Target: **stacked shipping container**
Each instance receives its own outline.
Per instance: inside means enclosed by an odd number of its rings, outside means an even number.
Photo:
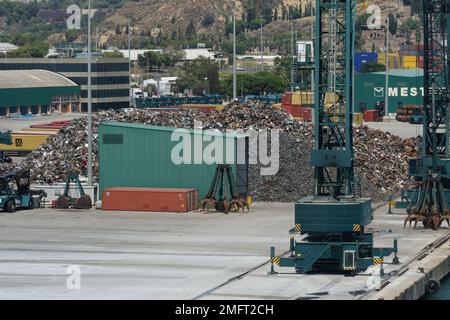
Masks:
[[[300,120],[308,122],[312,121],[312,107],[314,103],[313,98],[313,92],[286,92],[282,97],[282,104],[283,110],[290,114],[294,117]]]

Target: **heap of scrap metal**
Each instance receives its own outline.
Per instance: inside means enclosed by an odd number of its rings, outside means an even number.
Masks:
[[[355,140],[354,145],[356,158],[355,162],[357,174],[361,181],[364,195],[369,195],[373,194],[372,198],[378,200],[386,200],[386,194],[393,193],[410,188],[413,184],[413,180],[408,175],[408,158],[416,154],[417,139],[402,139],[389,133],[371,129],[366,126],[362,126],[354,130]]]
[[[175,112],[163,111],[137,110],[126,112],[105,111],[96,113],[93,118],[94,146],[94,177],[98,176],[97,124],[103,121],[114,121],[180,128],[193,128],[200,125],[203,129],[218,129],[224,131],[230,129],[281,129],[280,148],[280,169],[277,175],[270,177],[260,177],[260,166],[250,166],[250,191],[256,201],[269,201],[292,202],[311,194],[312,182],[312,170],[309,164],[310,152],[312,148],[313,133],[310,125],[298,121],[283,111],[261,103],[248,102],[244,104],[234,103],[229,105],[221,111],[207,113],[189,110],[180,110]],[[411,182],[407,174],[407,159],[414,151],[415,141],[402,139],[386,133],[363,126],[355,130],[356,163],[365,195],[370,195],[376,201],[385,200],[389,192],[396,192],[409,186]],[[31,168],[33,183],[48,184],[64,182],[66,174],[69,170],[75,170],[85,175],[87,171],[87,118],[83,117],[74,121],[23,161],[21,167]]]

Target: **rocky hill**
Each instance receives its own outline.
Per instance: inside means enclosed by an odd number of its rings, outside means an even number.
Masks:
[[[178,46],[203,42],[210,44],[216,49],[223,49],[224,40],[229,39],[232,14],[235,0],[93,0],[93,7],[98,9],[94,27],[97,43],[101,48],[114,47],[127,48],[127,25],[130,18],[133,47],[165,46],[170,45]],[[315,0],[236,0],[237,8],[238,31],[241,43],[245,42],[245,50],[259,50],[259,33],[261,18],[264,22],[265,43],[267,51],[274,52],[286,50],[290,47],[290,16],[294,17],[297,33],[300,39],[311,39],[311,18],[314,14]],[[85,1],[77,0],[43,1],[28,3],[27,7],[15,8],[4,3],[18,3],[5,0],[0,0],[0,36],[10,33],[31,32],[37,31],[38,36],[45,37],[50,45],[68,41],[76,41],[84,43],[83,32],[75,33],[68,33],[64,22],[53,18],[42,21],[42,16],[51,17],[52,10],[59,16],[64,16],[65,8],[73,2],[85,6]],[[389,12],[395,15],[398,31],[392,38],[392,46],[395,50],[402,43],[416,41],[412,31],[401,27],[412,17],[419,6],[421,0],[399,0],[395,2],[382,0],[358,1],[358,16],[365,16],[369,5],[379,5],[383,26]],[[369,50],[384,47],[384,30],[365,30],[359,40],[359,50]],[[6,37],[4,41],[10,40]],[[40,25],[35,22],[40,21]]]
[[[234,0],[131,0],[125,2],[123,6],[117,10],[100,24],[99,42],[101,46],[121,46],[126,45],[126,35],[128,16],[131,20],[131,28],[134,39],[145,38],[165,40],[169,39],[192,38],[218,45],[226,36],[226,29],[231,20]],[[253,14],[256,21],[262,13],[264,20],[271,20],[264,28],[265,38],[273,40],[266,46],[273,51],[273,47],[278,45],[276,38],[290,31],[289,15],[293,14],[296,18],[296,27],[300,38],[310,38],[311,30],[311,20],[310,16],[314,14],[315,1],[309,0],[237,0],[237,14],[238,20],[245,20],[249,23],[249,15]],[[383,26],[389,13],[393,14],[397,21],[398,32],[391,38],[394,50],[407,41],[415,42],[414,30],[408,36],[400,27],[410,18],[414,16],[411,6],[419,0],[401,0],[395,3],[383,0],[373,0],[365,2],[360,1],[358,5],[358,16],[366,14],[369,5],[379,5]],[[371,51],[373,47],[378,48],[384,47],[384,41],[385,35],[383,30],[367,30],[362,32],[361,50]],[[259,28],[246,28],[244,32],[247,39],[259,38]]]

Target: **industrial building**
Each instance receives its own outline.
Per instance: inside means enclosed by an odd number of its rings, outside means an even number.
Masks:
[[[178,133],[172,128],[124,123],[101,123],[99,127],[99,143],[100,161],[99,166],[100,194],[106,189],[118,187],[165,188],[193,188],[198,190],[200,199],[204,198],[207,194],[214,176],[217,164],[197,163],[189,163],[175,164],[171,156],[179,142],[172,140],[173,135]],[[223,146],[232,145],[232,151],[227,148],[223,158],[229,159],[228,151],[234,160],[226,163],[231,165],[235,174],[237,193],[246,198],[248,194],[248,138],[242,135],[228,134],[223,135],[211,132],[199,132],[192,130],[182,130],[192,143],[187,144],[195,148],[194,144],[198,137],[197,135],[206,136],[216,139],[224,138]],[[204,143],[199,150],[206,150],[207,143]],[[240,156],[244,159],[241,165]],[[192,149],[192,154],[197,149]]]
[[[11,71],[0,71],[0,115],[4,116],[13,113],[17,113],[26,114],[31,113],[36,114],[45,113],[53,110],[60,112],[77,112],[81,111],[80,88],[75,82],[59,74],[45,70],[15,70]]]
[[[0,43],[0,54],[7,56],[7,53],[11,51],[13,51],[18,49],[20,48],[12,44],[8,43]]]
[[[396,114],[399,104],[422,105],[424,93],[424,73],[423,69],[397,69],[389,71],[389,87],[388,91],[389,99],[389,114]],[[355,75],[355,112],[361,112],[361,103],[365,103],[369,109],[373,109],[376,104],[385,101],[386,81],[386,72],[375,72],[373,73],[363,73]]]
[[[92,59],[92,104],[93,110],[112,109],[128,108],[130,104],[129,60],[121,58],[100,58],[96,57]],[[12,59],[0,59],[0,70],[20,70],[43,69],[58,73],[70,79],[81,87],[81,99],[82,111],[87,111],[88,83],[88,79],[87,75],[88,69],[88,59],[55,59],[33,58],[16,58]]]

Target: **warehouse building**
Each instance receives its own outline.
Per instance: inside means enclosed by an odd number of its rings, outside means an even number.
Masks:
[[[129,59],[117,58],[102,58],[96,57],[92,59],[92,102],[93,110],[129,108],[130,103]],[[43,69],[58,73],[70,79],[81,87],[81,97],[82,111],[87,111],[88,83],[88,79],[87,75],[88,69],[88,59],[55,59],[33,58],[16,58],[12,59],[0,59],[0,70],[20,70]]]
[[[20,48],[12,44],[8,43],[0,43],[0,53],[1,55],[7,57],[7,53],[16,50]]]
[[[423,105],[424,89],[424,74],[423,69],[397,69],[389,71],[389,87],[388,91],[389,101],[389,114],[396,114],[399,104],[412,105]],[[376,72],[372,73],[355,74],[355,112],[360,112],[361,103],[365,103],[369,109],[374,109],[376,104],[385,101],[386,88],[386,72]]]
[[[59,74],[45,70],[15,70],[13,71],[0,71],[0,115],[3,116],[13,113],[27,114],[31,113],[36,114],[45,113],[53,111],[64,112],[81,112],[80,87],[75,82]]]
[[[211,141],[218,139],[223,139],[222,144],[226,149],[223,153],[223,162],[231,165],[235,177],[237,193],[246,199],[248,195],[248,139],[245,135],[231,134],[223,134],[208,131],[186,130],[178,131],[172,128],[136,124],[114,123],[100,123],[99,128],[99,166],[100,194],[106,189],[121,187],[197,189],[201,200],[207,195],[215,174],[217,164],[208,164],[206,160],[193,163],[176,163],[173,158],[174,153],[192,161],[199,156],[198,150],[207,153]],[[182,152],[177,151],[180,141],[173,139],[174,135],[178,138],[183,137],[183,142],[190,141]],[[201,145],[195,145],[200,141]]]

